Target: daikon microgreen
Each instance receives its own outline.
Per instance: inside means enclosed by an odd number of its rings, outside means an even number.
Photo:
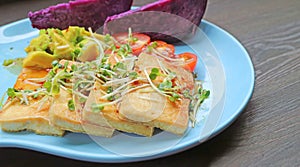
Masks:
[[[74,100],[72,99],[68,101],[68,107],[70,111],[74,111],[75,109],[75,107]]]

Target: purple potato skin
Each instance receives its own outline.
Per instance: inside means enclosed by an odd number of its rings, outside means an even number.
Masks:
[[[183,40],[188,36],[192,36],[195,32],[200,23],[205,11],[207,3],[207,0],[160,0],[155,2],[141,7],[136,9],[112,16],[108,17],[105,22],[104,27],[104,33],[114,34],[123,32],[127,32],[130,26],[134,32],[138,32],[142,33],[147,34],[154,40],[162,40],[170,43],[174,43],[179,42]]]
[[[53,6],[34,12],[29,12],[28,16],[32,24],[32,27],[40,29],[52,28],[65,29],[71,26],[78,26],[87,28],[91,27],[94,31],[103,26],[104,23],[107,17],[124,12],[130,10],[131,5],[132,7],[133,0],[78,0],[74,1],[70,1],[69,3],[63,3]]]

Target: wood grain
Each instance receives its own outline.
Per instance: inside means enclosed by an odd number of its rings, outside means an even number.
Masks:
[[[144,167],[153,166],[261,166],[300,166],[300,45],[300,0],[286,0],[288,1],[277,0],[209,0],[207,11],[205,15],[206,19],[224,28],[238,38],[248,51],[255,67],[256,77],[256,81],[255,90],[252,98],[244,111],[234,123],[222,133],[214,138],[190,150],[171,156],[154,160],[143,162],[123,164],[99,164],[76,161],[27,150],[10,148],[0,148],[0,163],[12,166],[59,166],[62,162],[66,166],[119,166],[123,167],[134,166],[140,166]],[[3,5],[0,6],[0,25],[26,17],[27,10],[34,10],[58,2],[47,0],[40,1],[26,0]],[[144,1],[135,1],[135,4],[141,5]]]

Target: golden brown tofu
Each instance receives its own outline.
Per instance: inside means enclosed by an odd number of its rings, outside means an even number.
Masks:
[[[50,119],[52,124],[64,130],[67,130],[73,132],[79,132],[83,133],[84,131],[81,124],[81,115],[80,111],[70,111],[68,105],[68,101],[72,99],[72,95],[64,90],[62,89],[61,89],[59,94],[53,97],[52,102],[52,104],[49,111]]]
[[[29,105],[21,104],[18,100],[14,99],[15,100],[8,99],[8,100],[0,112],[0,122],[2,130],[6,131],[15,132],[25,130],[33,131],[38,134],[49,135],[54,135],[61,136],[65,133],[61,129],[51,125],[49,117],[49,113],[48,113],[50,105],[50,101],[46,101],[39,99],[29,99]],[[14,88],[20,90],[34,90],[40,87],[42,85],[32,84],[25,81],[30,78],[42,78],[47,75],[47,71],[45,70],[30,69],[24,68],[18,78]]]
[[[86,105],[83,115],[83,120],[93,124],[109,127],[112,127],[118,130],[130,133],[133,133],[144,136],[152,136],[154,129],[154,128],[148,125],[144,125],[143,123],[139,122],[131,121],[127,119],[122,118],[120,115],[116,105],[113,105],[105,106],[103,110],[98,112],[94,112],[90,109],[86,109],[88,105]],[[102,89],[101,88],[100,84],[96,82],[95,87],[95,88],[90,95],[89,99],[90,98],[94,99],[94,101],[86,102],[90,104],[95,103],[101,104],[102,103],[106,103],[109,101],[99,98],[104,94],[98,89]]]
[[[175,102],[171,102],[168,98],[160,94],[150,87],[147,87],[130,93],[125,96],[122,101],[120,107],[120,112],[123,117],[130,120],[144,122],[145,125],[156,127],[161,129],[175,134],[182,135],[185,131],[187,129],[189,117],[189,108],[190,100],[184,98],[180,101]],[[142,76],[145,68],[148,70],[147,67],[151,68],[155,67],[160,68],[160,63],[164,66],[171,71],[176,73],[177,80],[181,86],[181,90],[189,89],[190,90],[194,90],[194,78],[192,73],[179,66],[176,66],[168,62],[161,58],[145,53],[141,53],[138,58],[135,64],[135,71],[142,71]],[[161,78],[157,77],[157,79],[153,81],[154,85],[157,82],[161,82]]]
[[[83,107],[85,104],[79,103],[78,96],[75,95],[75,96],[63,89],[61,89],[59,94],[53,97],[52,102],[53,100],[53,102],[49,111],[50,116],[51,120],[51,123],[60,128],[66,130],[73,132],[86,133],[93,135],[100,136],[108,137],[112,136],[114,129],[109,127],[105,127],[100,125],[90,123],[87,121],[83,121],[82,119]],[[74,102],[75,108],[74,112],[69,109],[68,103],[71,100],[75,101]],[[68,61],[68,66],[68,70],[71,70],[71,65],[75,64],[79,64],[76,62]],[[59,63],[63,65],[67,62],[67,60],[61,60]]]
[[[99,96],[99,91],[95,90],[95,89],[91,91],[87,100],[85,104],[84,108],[82,112],[82,118],[83,126],[86,132],[86,133],[98,136],[111,137],[113,134],[115,129],[108,123],[106,119],[101,112],[93,112],[91,108],[92,104],[95,103],[96,103],[96,96]]]
[[[158,128],[175,134],[182,135],[185,131],[187,129],[189,116],[188,118],[189,103],[190,101],[186,99],[182,99],[181,101],[176,102],[172,102],[162,95],[153,90],[150,93],[148,89],[152,89],[151,87],[147,87],[127,94],[123,99],[120,106],[120,112],[123,119],[130,119],[128,120],[143,122],[143,124]]]
[[[20,73],[14,86],[15,89],[20,90],[34,90],[41,87],[43,83],[33,83],[27,80],[30,78],[43,78],[48,74],[48,70],[46,69],[37,69],[27,68],[23,68],[21,73]]]

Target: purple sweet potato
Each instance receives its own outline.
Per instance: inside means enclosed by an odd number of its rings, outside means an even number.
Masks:
[[[87,28],[90,27],[95,30],[103,26],[104,22],[108,16],[112,16],[112,15],[124,12],[129,10],[132,4],[133,0],[78,0],[74,1],[70,1],[69,3],[63,3],[53,6],[34,12],[29,12],[28,15],[31,21],[34,28],[42,29],[49,28],[54,28],[65,29],[70,26],[79,26]]]
[[[199,25],[204,14],[206,8],[207,0],[160,0],[155,2],[136,9],[112,16],[108,17],[104,25],[104,33],[114,34],[127,31],[130,26],[134,32],[139,32],[144,33],[150,35],[152,39],[157,40],[163,40],[172,43],[177,42],[182,40],[189,35],[193,35],[196,29]]]

